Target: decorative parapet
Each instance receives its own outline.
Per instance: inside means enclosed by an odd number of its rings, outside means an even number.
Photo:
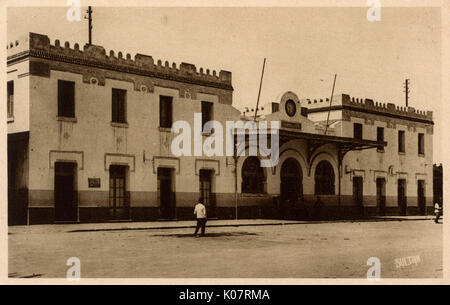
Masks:
[[[221,70],[218,74],[214,69],[212,72],[208,69],[200,68],[198,72],[195,65],[187,63],[181,63],[178,69],[176,62],[170,65],[168,61],[163,62],[159,59],[156,64],[152,56],[141,54],[136,54],[132,60],[130,53],[124,56],[122,52],[118,52],[117,57],[112,49],[107,56],[106,51],[102,46],[85,44],[82,51],[78,43],[74,44],[73,48],[70,47],[70,43],[66,41],[62,47],[59,40],[55,40],[55,44],[51,46],[49,37],[45,35],[33,33],[29,34],[7,45],[7,57],[8,63],[12,62],[24,56],[29,56],[59,61],[71,63],[88,65],[104,69],[111,69],[125,72],[178,81],[220,88],[222,89],[233,90],[231,83],[232,79],[232,75],[230,71]]]
[[[432,121],[433,117],[432,111],[427,111],[417,110],[412,107],[404,107],[398,106],[392,103],[387,103],[375,102],[371,99],[365,98],[359,98],[351,97],[346,94],[340,94],[342,95],[333,96],[332,105],[331,104],[332,109],[345,108],[361,110],[363,112],[375,112],[381,114],[399,116],[401,117]],[[326,111],[330,106],[330,102],[329,97],[325,99],[305,99],[301,101],[309,110],[311,112],[315,112],[321,110]]]

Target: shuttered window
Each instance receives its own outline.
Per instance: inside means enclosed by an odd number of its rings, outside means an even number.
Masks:
[[[75,82],[62,80],[58,80],[58,117],[64,117],[75,118]]]
[[[384,128],[382,127],[377,127],[377,142],[384,142]],[[380,151],[384,151],[384,146],[379,146],[377,149]]]
[[[204,125],[209,121],[213,120],[213,103],[204,101],[202,101],[202,110],[201,108],[202,114],[202,127],[204,130]]]
[[[113,88],[112,91],[112,122],[121,123],[126,123],[126,90]]]
[[[423,133],[419,133],[418,136],[418,154],[422,154],[423,156],[424,152],[424,135]]]
[[[160,96],[160,127],[169,128],[173,127],[172,126],[172,97],[166,96]]]
[[[14,81],[8,81],[7,84],[7,117],[10,118],[14,116]]]
[[[404,153],[405,151],[405,131],[401,130],[399,130],[398,133],[398,151]]]
[[[362,135],[363,131],[362,124],[358,123],[354,123],[354,138],[360,140],[362,140],[363,134]]]

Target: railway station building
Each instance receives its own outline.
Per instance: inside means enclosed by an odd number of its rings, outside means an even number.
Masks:
[[[71,222],[146,221],[193,219],[193,207],[200,196],[204,200],[209,218],[228,219],[237,218],[313,219],[360,218],[378,215],[416,215],[429,213],[433,202],[433,124],[432,113],[343,94],[335,95],[331,105],[329,99],[309,99],[288,91],[257,109],[238,110],[233,104],[232,73],[224,70],[217,72],[187,63],[176,64],[153,59],[150,55],[107,52],[102,46],[87,44],[82,47],[57,40],[52,43],[47,35],[31,33],[7,45],[8,225]],[[227,121],[279,122],[278,163],[271,167],[261,167],[261,161],[267,156],[251,155],[175,156],[171,150],[171,143],[177,135],[171,128],[174,122],[182,120],[194,125],[194,113],[201,113],[202,125],[213,120],[225,126]],[[202,133],[201,138],[205,140],[212,134]]]

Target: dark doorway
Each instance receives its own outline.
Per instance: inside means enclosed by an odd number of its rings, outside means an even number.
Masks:
[[[110,184],[109,207],[109,215],[112,220],[127,220],[130,218],[129,211],[129,198],[128,193],[126,190],[127,178],[126,180],[127,170],[127,166],[117,165],[110,165]]]
[[[363,195],[363,178],[361,177],[353,177],[353,197],[357,212],[357,216],[361,218],[364,217]]]
[[[26,225],[27,223],[28,197],[29,169],[29,159],[28,155],[29,147],[29,132],[8,134],[7,141],[8,183],[8,225]]]
[[[386,183],[385,178],[377,178],[376,181],[376,187],[377,201],[378,215],[381,216],[385,216],[386,214]]]
[[[420,215],[425,215],[426,213],[426,209],[425,190],[425,181],[423,180],[418,180],[417,183],[417,190],[418,206]]]
[[[160,211],[160,219],[176,219],[175,199],[175,195],[173,191],[172,184],[172,168],[158,168],[158,187],[159,191]]]
[[[303,194],[302,185],[302,173],[301,168],[297,161],[292,158],[288,158],[283,164],[281,168],[280,176],[281,180],[280,191],[280,199],[279,214],[282,219],[292,219],[300,217],[304,214],[301,210],[300,202]]]
[[[335,195],[335,176],[333,168],[331,164],[327,160],[323,160],[318,163],[315,172],[315,195]]]
[[[55,165],[54,194],[55,202],[55,221],[59,221],[70,222],[78,220],[78,213],[77,194],[75,177],[76,173],[76,163],[60,162],[56,162]]]
[[[248,156],[245,160],[242,166],[242,178],[241,189],[242,193],[262,194],[265,192],[265,188],[266,178],[263,169],[260,164],[260,160],[254,156]]]
[[[206,170],[202,169],[201,171],[200,169],[200,196],[203,200],[203,202],[207,210],[207,214],[208,218],[216,218],[216,208],[215,195],[213,192],[212,187],[212,183],[213,171],[211,170]]]
[[[407,207],[406,187],[406,179],[398,179],[398,198],[399,214],[405,216],[406,216],[407,212],[406,206]]]

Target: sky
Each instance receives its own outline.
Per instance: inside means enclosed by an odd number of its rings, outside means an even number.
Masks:
[[[441,154],[442,115],[441,85],[441,12],[439,8],[382,8],[381,22],[369,22],[366,17],[367,7],[358,8],[314,7],[265,8],[261,7],[195,8],[158,8],[146,7],[126,8],[93,7],[93,44],[100,45],[115,52],[130,53],[133,58],[136,53],[147,54],[158,60],[180,63],[185,62],[195,64],[197,68],[232,71],[233,105],[240,110],[245,106],[255,108],[264,57],[266,64],[261,93],[260,104],[277,101],[277,97],[289,90],[294,92],[301,98],[325,98],[330,97],[334,74],[337,74],[335,94],[345,93],[357,98],[370,98],[375,101],[405,106],[404,79],[410,79],[409,106],[422,110],[432,110],[435,123],[434,144],[434,162],[441,163],[445,157]],[[7,33],[9,41],[29,31],[48,35],[52,44],[58,38],[63,46],[65,41],[69,41],[72,47],[76,41],[82,46],[88,41],[87,22],[83,17],[79,22],[69,22],[66,16],[68,7],[23,8],[7,8]]]

